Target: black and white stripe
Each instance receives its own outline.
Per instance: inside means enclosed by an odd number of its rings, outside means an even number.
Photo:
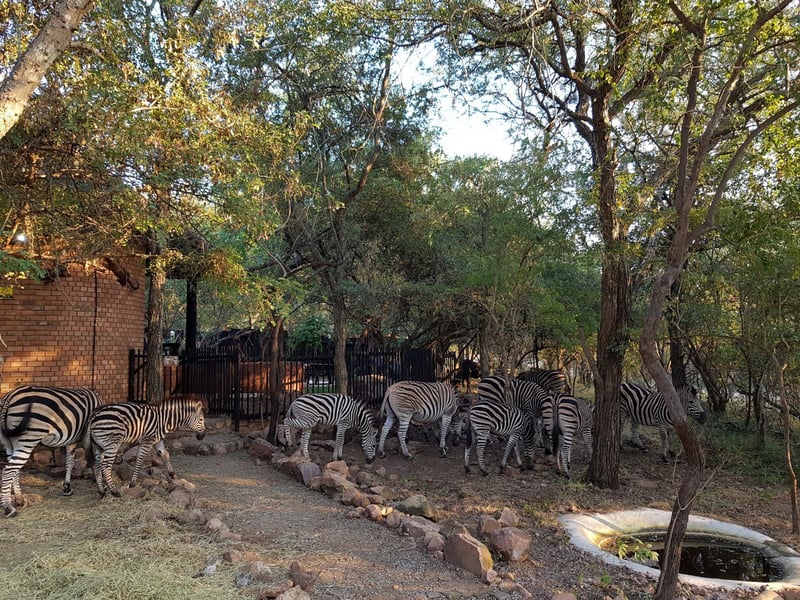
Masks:
[[[623,383],[621,387],[620,410],[622,425],[630,418],[631,426],[632,443],[641,449],[645,449],[639,435],[638,429],[640,425],[658,427],[662,446],[662,460],[668,463],[669,451],[669,432],[673,429],[671,416],[664,398],[658,391],[640,384],[632,383]],[[696,390],[688,386],[682,386],[677,390],[687,414],[702,424],[705,420],[705,411],[696,394]]]
[[[63,490],[64,495],[72,495],[71,478],[74,462],[74,449],[84,439],[90,413],[102,403],[94,391],[83,388],[63,388],[24,386],[11,391],[0,400],[0,440],[6,451],[7,463],[3,470],[0,494],[0,502],[6,517],[15,516],[14,500],[20,507],[26,503],[20,487],[19,479],[21,470],[38,444],[51,448],[66,447],[66,468]]]
[[[400,381],[387,388],[380,410],[380,416],[386,415],[378,446],[378,456],[385,457],[384,447],[387,436],[395,421],[398,421],[398,436],[402,454],[407,458],[412,458],[406,444],[406,436],[410,424],[427,424],[441,421],[440,430],[440,452],[443,457],[447,455],[446,435],[451,426],[458,438],[460,435],[461,423],[458,394],[449,383],[437,382]]]
[[[552,450],[557,459],[557,471],[570,477],[571,455],[572,443],[577,437],[591,448],[593,413],[591,408],[586,401],[569,395],[556,393],[546,404],[544,410],[544,418],[545,426],[552,439]]]
[[[304,457],[309,457],[308,447],[312,428],[318,425],[327,426],[336,426],[336,439],[333,456],[334,461],[341,459],[346,431],[352,427],[357,428],[361,435],[362,448],[369,464],[374,460],[377,430],[375,420],[371,412],[364,403],[346,395],[329,393],[304,394],[295,399],[288,408],[284,423],[286,441],[289,447],[293,445],[291,429],[294,428],[302,430],[301,439],[301,452]]]
[[[517,379],[527,381],[534,382],[544,389],[552,393],[565,393],[567,389],[566,377],[563,371],[559,370],[552,370],[535,368],[522,372],[517,375]]]
[[[507,438],[507,442],[500,467],[500,473],[503,473],[510,453],[513,447],[518,466],[522,469],[531,468],[536,435],[536,422],[529,412],[507,404],[493,401],[480,400],[471,407],[468,414],[467,438],[464,457],[465,472],[470,473],[470,457],[473,441],[476,445],[478,460],[481,472],[484,476],[488,476],[488,470],[485,465],[484,456],[485,448],[491,434]],[[519,449],[520,442],[524,445],[525,465],[521,459]]]
[[[158,406],[129,402],[105,405],[99,408],[90,417],[87,440],[91,443],[94,459],[94,471],[99,493],[104,496],[107,491],[116,496],[121,495],[112,478],[112,467],[117,455],[124,444],[138,444],[139,448],[130,486],[135,486],[144,460],[154,446],[158,455],[164,458],[170,476],[175,474],[163,441],[165,435],[178,429],[196,432],[197,440],[205,436],[205,428],[202,402],[195,397],[183,397],[177,396],[166,399]]]
[[[533,417],[537,424],[540,437],[546,454],[550,455],[549,437],[542,421],[543,409],[549,397],[548,392],[537,383],[513,378],[507,378],[501,375],[494,375],[482,379],[478,386],[478,395],[479,401],[490,401],[508,404],[526,411]]]

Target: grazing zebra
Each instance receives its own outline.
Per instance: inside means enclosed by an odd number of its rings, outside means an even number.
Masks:
[[[368,464],[374,461],[377,429],[374,417],[365,404],[347,395],[329,393],[303,394],[295,399],[288,408],[284,423],[286,442],[289,447],[293,446],[291,427],[302,430],[301,439],[301,454],[305,457],[309,456],[308,447],[312,428],[317,425],[336,426],[336,440],[332,460],[341,460],[345,434],[349,428],[354,427],[360,431],[362,447],[367,459]]]
[[[559,370],[551,370],[535,368],[518,374],[517,379],[536,383],[546,390],[552,393],[567,393],[567,388],[566,377],[563,371]]]
[[[26,502],[19,483],[20,472],[38,443],[50,448],[66,447],[66,468],[62,495],[72,495],[71,476],[74,463],[74,449],[83,441],[90,413],[102,403],[94,391],[83,388],[63,388],[24,386],[7,393],[0,401],[0,440],[6,451],[7,463],[3,470],[0,488],[0,503],[7,518],[18,514],[13,505],[15,500],[17,505],[24,506]]]
[[[662,447],[662,460],[668,463],[669,451],[669,433],[672,429],[672,419],[665,400],[658,391],[637,383],[623,383],[621,387],[621,419],[623,427],[627,419],[631,419],[631,427],[632,443],[641,449],[645,449],[638,432],[639,425],[658,426]],[[705,420],[705,411],[696,394],[696,390],[689,386],[681,386],[678,390],[686,413],[702,424]]]
[[[537,383],[509,377],[510,387],[506,390],[506,378],[500,374],[481,379],[478,388],[478,394],[479,400],[486,400],[509,404],[518,408],[528,411],[537,423],[540,437],[545,450],[545,454],[550,455],[549,437],[542,421],[543,408],[548,399],[548,392]]]
[[[387,435],[396,419],[398,423],[398,436],[402,453],[407,459],[412,459],[406,444],[406,436],[410,424],[428,424],[441,420],[440,431],[440,450],[442,458],[447,455],[446,435],[452,424],[456,437],[460,437],[461,425],[459,399],[458,394],[450,384],[441,382],[436,383],[411,381],[402,381],[394,384],[387,389],[379,412],[380,416],[386,415],[378,446],[378,457],[385,457],[384,447]]]
[[[464,456],[465,473],[470,473],[470,457],[473,440],[476,444],[478,460],[481,472],[485,477],[489,474],[484,462],[484,453],[487,442],[491,434],[507,437],[507,442],[500,467],[500,473],[503,473],[510,453],[513,447],[518,465],[521,469],[531,468],[536,435],[536,423],[534,418],[526,411],[507,404],[484,400],[478,402],[470,408],[468,416],[467,438]],[[519,449],[520,442],[524,445],[525,465],[521,459]]]
[[[91,415],[87,435],[87,445],[91,443],[95,463],[94,472],[99,492],[103,496],[108,492],[115,496],[121,495],[112,478],[112,469],[115,459],[123,444],[139,445],[134,471],[129,486],[134,487],[145,458],[154,446],[158,455],[164,458],[170,477],[175,473],[162,439],[166,434],[179,429],[196,432],[197,439],[202,439],[205,434],[203,403],[195,397],[174,396],[163,400],[162,404],[157,406],[128,402],[104,405],[99,408]]]
[[[552,451],[557,459],[557,472],[565,474],[569,479],[570,475],[572,441],[577,437],[581,439],[591,447],[593,413],[588,403],[581,399],[564,394],[556,393],[551,398],[546,405],[543,412],[545,425],[552,438]]]

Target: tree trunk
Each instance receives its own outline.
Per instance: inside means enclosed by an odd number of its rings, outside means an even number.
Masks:
[[[186,301],[185,324],[185,355],[196,355],[197,341],[197,286],[198,284],[196,276],[191,276],[186,281]]]
[[[333,309],[334,325],[333,331],[334,345],[334,355],[333,359],[334,367],[334,376],[336,384],[336,392],[342,394],[347,394],[348,386],[348,377],[346,359],[346,350],[347,332],[345,314],[344,297],[338,292],[335,297]]]
[[[589,480],[600,488],[619,489],[619,452],[621,439],[619,410],[620,386],[622,382],[622,364],[629,340],[630,308],[629,277],[624,250],[625,234],[617,217],[616,178],[617,160],[612,141],[608,105],[611,90],[593,99],[592,108],[594,160],[598,168],[598,210],[603,247],[603,265],[601,281],[601,313],[597,344],[597,373],[600,377],[595,382],[596,405],[592,455],[588,472]]]
[[[93,0],[62,0],[56,4],[50,17],[22,55],[16,62],[11,72],[0,85],[0,138],[1,140],[20,118],[32,95],[53,63],[69,45],[72,35],[93,5]]]
[[[147,302],[146,337],[146,353],[145,374],[147,403],[151,405],[161,405],[164,396],[163,381],[163,298],[166,281],[166,274],[158,258],[152,258],[148,267],[149,290]]]
[[[269,378],[268,384],[269,390],[269,406],[270,404],[268,439],[272,444],[277,444],[278,422],[280,415],[281,401],[284,396],[282,385],[284,378],[283,365],[283,317],[278,316],[273,327],[270,343]]]

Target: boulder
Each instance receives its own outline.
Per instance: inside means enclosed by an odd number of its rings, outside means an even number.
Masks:
[[[444,547],[444,555],[447,562],[470,572],[483,579],[493,570],[494,563],[489,550],[484,544],[469,534],[457,533],[446,539]]]
[[[415,494],[395,503],[395,508],[410,515],[417,515],[436,521],[438,512],[423,494]]]
[[[531,541],[531,537],[527,532],[515,527],[503,527],[492,532],[489,538],[491,547],[504,559],[513,562],[523,560],[529,557]]]
[[[497,520],[502,527],[515,527],[520,524],[520,519],[517,513],[512,509],[505,506],[501,511],[501,513]]]
[[[486,514],[481,514],[478,519],[478,532],[480,535],[487,536],[493,532],[501,527],[499,523],[493,516]]]
[[[439,532],[439,526],[426,518],[416,515],[407,515],[401,518],[400,523],[401,531],[414,538],[421,538],[428,532]]]

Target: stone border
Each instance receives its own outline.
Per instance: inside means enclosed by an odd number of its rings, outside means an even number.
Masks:
[[[569,534],[573,545],[608,563],[642,573],[657,579],[660,573],[658,569],[620,558],[600,548],[603,541],[619,535],[666,531],[671,518],[670,512],[647,508],[609,513],[571,514],[559,516],[559,522]],[[711,534],[718,538],[745,543],[757,549],[780,566],[784,576],[779,580],[772,582],[755,582],[709,578],[680,574],[680,581],[703,588],[720,587],[727,589],[739,589],[779,591],[800,586],[800,554],[790,547],[753,530],[735,524],[695,515],[690,515],[686,533]]]

